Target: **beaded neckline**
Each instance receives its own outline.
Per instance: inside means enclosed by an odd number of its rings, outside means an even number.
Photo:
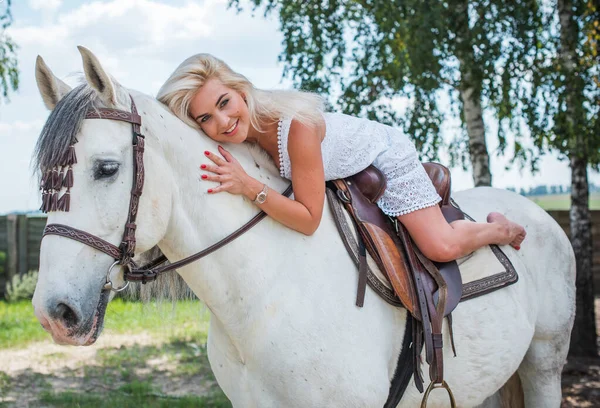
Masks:
[[[282,124],[283,120],[279,118],[277,129],[277,142],[278,146],[279,162],[279,169],[281,177],[285,177],[285,173],[283,156],[282,137]]]

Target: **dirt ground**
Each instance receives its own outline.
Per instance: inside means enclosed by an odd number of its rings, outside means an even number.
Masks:
[[[153,387],[161,393],[174,396],[193,395],[203,396],[215,391],[220,392],[208,365],[205,350],[201,345],[179,343],[175,345],[161,342],[146,334],[101,336],[96,346],[84,348],[62,347],[49,342],[38,343],[21,350],[0,349],[0,406],[27,407],[34,405],[41,393],[50,390],[55,393],[66,391],[91,392],[116,390],[132,377],[151,379]],[[583,407],[600,407],[600,356],[594,360],[569,360],[563,372],[563,402],[560,408]],[[600,298],[596,303],[597,325],[600,329]]]
[[[562,380],[563,402],[561,408],[582,407],[600,407],[600,356],[595,359],[570,359],[564,369]],[[595,308],[597,329],[600,329],[600,299],[596,299]]]
[[[221,392],[208,366],[205,347],[191,343],[160,341],[147,334],[129,335],[110,334],[100,337],[96,345],[89,347],[63,347],[50,342],[36,343],[26,348],[16,350],[12,349],[0,350],[0,407],[26,407],[39,406],[40,395],[50,392],[57,394],[70,391],[78,393],[118,392],[125,385],[135,380],[148,382],[157,395],[176,398],[188,395],[205,396],[215,392]]]

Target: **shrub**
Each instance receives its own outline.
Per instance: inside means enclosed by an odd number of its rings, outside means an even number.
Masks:
[[[2,251],[0,251],[0,276],[1,276],[5,273],[6,259],[6,253]]]
[[[13,302],[20,300],[27,300],[32,298],[34,293],[38,277],[38,271],[30,271],[22,276],[17,275],[13,276],[11,282],[6,284],[6,301]]]

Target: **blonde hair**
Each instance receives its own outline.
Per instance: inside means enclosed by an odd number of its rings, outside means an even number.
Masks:
[[[215,78],[219,80],[226,86],[240,93],[245,95],[252,125],[257,131],[262,131],[261,125],[276,121],[282,118],[293,118],[306,125],[318,126],[322,121],[322,113],[324,109],[324,99],[316,94],[302,91],[262,90],[254,87],[252,83],[244,76],[232,70],[226,63],[210,54],[202,53],[190,57],[181,63],[162,86],[157,95],[157,99],[169,107],[173,113],[186,123],[195,128],[200,128],[199,124],[191,116],[189,110],[190,103],[195,94],[206,81]]]

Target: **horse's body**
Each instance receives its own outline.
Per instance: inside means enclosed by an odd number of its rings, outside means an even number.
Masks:
[[[402,343],[406,311],[390,306],[368,289],[364,308],[354,306],[357,272],[339,237],[327,206],[319,229],[310,237],[297,233],[268,218],[234,242],[198,262],[177,271],[212,312],[207,353],[217,381],[235,407],[381,407],[386,400]],[[527,228],[528,236],[520,251],[504,248],[519,274],[519,283],[461,304],[453,313],[457,357],[453,359],[445,326],[444,374],[460,407],[477,406],[496,391],[518,370],[524,389],[526,406],[536,407],[560,406],[560,376],[567,352],[574,311],[574,258],[568,239],[555,221],[541,208],[517,194],[490,188],[478,188],[454,194],[457,202],[474,219],[483,220],[490,211],[499,211]],[[199,251],[243,225],[258,209],[240,196],[205,194],[206,184],[198,181],[203,150],[216,151],[216,143],[183,124],[154,99],[132,92],[142,118],[146,137],[146,180],[138,218],[138,253],[157,245],[172,262]],[[127,124],[87,120],[79,133],[71,211],[67,213],[50,212],[48,222],[67,224],[94,234],[114,244],[120,242],[131,183],[131,131]],[[84,345],[95,339],[101,288],[112,259],[80,243],[54,236],[44,238],[40,258],[40,276],[33,303],[38,317],[57,342]],[[275,166],[262,150],[244,144],[227,147],[250,175],[283,192],[288,182],[280,178]],[[106,88],[108,78],[91,53],[83,52],[86,77],[105,105],[112,104]],[[115,179],[94,181],[90,174],[97,158],[107,157],[122,163]],[[410,384],[399,406],[416,407],[423,396]],[[59,309],[63,303],[78,317],[77,327],[68,327]],[[447,406],[447,395],[432,393],[429,407]],[[128,106],[123,89],[111,82],[120,108]],[[52,91],[61,87],[45,86],[42,77],[40,87],[47,102]],[[48,69],[38,68],[48,81],[56,80]]]

